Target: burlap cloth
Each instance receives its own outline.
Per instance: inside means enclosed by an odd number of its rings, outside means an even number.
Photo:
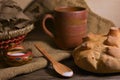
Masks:
[[[44,33],[40,27],[40,25],[37,25],[33,31],[28,35],[22,44],[24,47],[32,49],[33,55],[33,60],[29,63],[21,66],[15,67],[5,67],[1,65],[3,64],[0,64],[0,80],[7,80],[11,78],[16,76],[17,75],[29,73],[39,69],[43,68],[47,66],[47,62],[49,62],[43,57],[42,56],[39,51],[35,48],[33,43],[37,42],[38,43],[43,47],[44,47],[46,51],[50,53],[50,55],[58,61],[68,58],[71,56],[71,52],[73,51],[68,51],[62,50],[56,47],[56,46],[53,40],[51,39],[46,35]],[[43,13],[48,12],[52,10],[53,10],[54,7],[59,6],[80,6],[85,7],[87,8],[89,13],[88,20],[88,32],[98,33],[101,34],[105,34],[109,31],[110,27],[115,26],[112,22],[103,18],[92,12],[85,2],[84,0],[51,0],[53,1],[49,0],[40,0],[39,2],[41,10],[41,14],[45,14]]]

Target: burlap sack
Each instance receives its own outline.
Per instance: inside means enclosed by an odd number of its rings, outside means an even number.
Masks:
[[[21,74],[29,73],[36,70],[43,68],[46,66],[47,66],[47,60],[43,58],[39,51],[35,48],[33,43],[36,42],[38,43],[48,51],[53,57],[54,58],[58,61],[62,60],[71,56],[71,51],[66,51],[58,49],[54,43],[52,39],[51,39],[42,32],[42,30],[40,30],[40,25],[34,27],[37,27],[28,35],[26,39],[23,43],[23,45],[27,48],[31,48],[33,52],[33,59],[31,63],[24,65],[16,67],[4,67],[1,63],[0,66],[0,80],[6,80]],[[105,34],[108,32],[111,26],[116,26],[113,23],[108,20],[105,19],[92,12],[87,5],[84,0],[51,0],[34,0],[35,2],[28,7],[25,12],[29,17],[30,15],[32,19],[36,19],[37,20],[39,15],[40,21],[41,19],[41,15],[46,14],[44,13],[52,11],[56,6],[78,6],[85,7],[87,8],[89,13],[88,20],[88,32],[98,33]],[[37,21],[39,22],[38,24],[41,22]],[[37,9],[39,10],[36,10]],[[35,10],[37,11],[34,11]]]

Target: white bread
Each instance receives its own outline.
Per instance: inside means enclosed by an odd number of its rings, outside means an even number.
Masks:
[[[100,73],[111,73],[120,72],[120,29],[116,27],[112,27],[107,35],[99,35],[90,33],[84,40],[84,42],[73,51],[73,57],[76,65],[83,69],[91,72]]]

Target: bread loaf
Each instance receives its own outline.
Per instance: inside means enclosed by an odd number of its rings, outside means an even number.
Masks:
[[[120,29],[116,27],[112,27],[107,35],[100,35],[89,33],[87,37],[84,39],[83,40],[84,42],[73,51],[73,57],[76,65],[83,69],[91,72],[100,73],[111,73],[120,72]]]

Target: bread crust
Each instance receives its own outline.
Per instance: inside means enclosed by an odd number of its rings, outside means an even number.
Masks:
[[[83,43],[81,45],[74,49],[73,53],[73,57],[76,65],[83,69],[91,72],[100,73],[111,73],[120,72],[120,29],[115,27],[115,28],[112,27],[107,35],[100,35],[89,33],[87,37],[85,38]]]

